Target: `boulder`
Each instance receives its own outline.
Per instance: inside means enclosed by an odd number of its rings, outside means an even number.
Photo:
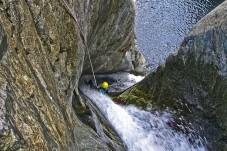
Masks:
[[[208,150],[217,151],[227,151],[227,78],[227,0],[214,10],[207,15],[196,24],[192,30],[184,40],[178,52],[169,56],[165,63],[165,64],[159,66],[156,71],[152,73],[139,83],[125,92],[119,97],[129,104],[134,104],[145,109],[149,107],[155,108],[159,110],[164,110],[168,109],[174,111],[176,120],[181,125],[179,118],[183,116],[187,127],[189,123],[200,136],[205,138],[207,142]]]
[[[136,75],[145,75],[147,73],[146,62],[146,61],[144,57],[141,52],[139,52],[136,48],[136,46],[133,50],[133,48],[126,52],[126,53],[120,65],[118,66],[117,71],[126,71],[132,73]]]

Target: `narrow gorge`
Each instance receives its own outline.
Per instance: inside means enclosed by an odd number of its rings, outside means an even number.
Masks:
[[[6,151],[17,150],[70,150],[100,151],[115,150],[120,151],[136,149],[126,143],[127,137],[122,140],[122,134],[109,122],[100,108],[89,102],[89,98],[81,93],[79,89],[80,78],[84,75],[92,73],[89,54],[96,74],[101,74],[120,72],[128,72],[140,75],[146,75],[146,63],[142,54],[137,50],[134,30],[135,10],[135,1],[129,0],[102,0],[98,1],[88,0],[50,0],[46,1],[34,0],[0,0],[0,7],[0,127],[0,150]],[[160,113],[167,110],[172,112],[174,116],[174,121],[166,124],[170,126],[171,132],[182,131],[189,134],[188,127],[195,131],[195,137],[201,137],[208,151],[227,151],[227,120],[226,116],[227,110],[227,20],[227,0],[218,7],[198,22],[184,40],[179,50],[168,58],[164,64],[160,66],[139,83],[125,91],[115,99],[123,100],[128,105],[133,105],[148,112],[151,107]],[[132,108],[112,105],[117,108],[126,108],[127,112],[132,112]],[[98,129],[96,125],[101,125],[102,130]],[[110,98],[103,98],[108,103]],[[178,127],[180,125],[187,128],[182,129]],[[92,96],[94,98],[100,94]],[[139,109],[135,109],[137,114]],[[192,144],[195,139],[191,139]]]

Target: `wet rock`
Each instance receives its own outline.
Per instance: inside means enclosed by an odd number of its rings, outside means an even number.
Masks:
[[[78,117],[79,111],[75,112],[72,104],[76,101],[80,102],[79,109],[83,110],[85,107],[83,100],[79,95],[77,85],[83,69],[88,70],[87,64],[87,58],[84,66],[85,49],[84,40],[72,18],[63,6],[63,0],[59,1],[46,1],[32,0],[10,1],[2,0],[0,4],[0,78],[0,150],[106,150],[113,150],[91,127],[94,125],[88,115],[90,127],[82,122]],[[75,0],[68,5],[75,7],[79,23],[86,34],[88,40],[88,44],[96,71],[108,71],[114,69],[121,60],[124,54],[133,44],[133,23],[134,13],[133,6],[131,1],[89,1]],[[118,60],[108,62],[114,56]],[[99,56],[104,55],[104,51],[106,56],[101,60]]]
[[[186,123],[191,123],[191,125],[201,136],[206,138],[208,149],[214,151],[225,151],[227,144],[226,134],[227,132],[227,65],[227,46],[226,42],[227,34],[227,2],[225,2],[199,21],[184,40],[178,52],[168,57],[165,64],[158,67],[156,71],[152,73],[135,86],[131,88],[119,97],[128,103],[135,104],[143,108],[152,107],[162,110],[169,108],[170,109],[176,111],[175,117],[177,118],[183,116]]]

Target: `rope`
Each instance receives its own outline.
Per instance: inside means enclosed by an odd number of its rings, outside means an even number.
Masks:
[[[64,0],[62,0],[63,2],[63,6],[64,6],[66,10],[73,19],[76,27],[78,27],[83,43],[84,44],[87,51],[84,52],[88,52],[87,53],[91,67],[93,75],[93,76],[95,83],[96,88],[97,86],[97,82],[95,76],[93,67],[91,59],[89,52],[89,50],[87,44],[87,40],[85,34],[84,34],[82,29],[79,24],[77,19],[76,16],[75,12],[71,9],[73,8],[70,8],[69,4]]]
[[[89,52],[87,53],[89,58],[89,59],[92,71],[94,80],[95,81],[95,85],[97,88],[97,84],[94,72],[91,60]]]

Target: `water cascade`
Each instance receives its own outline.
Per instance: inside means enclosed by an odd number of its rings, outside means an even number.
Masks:
[[[183,133],[174,131],[168,124],[168,122],[173,120],[170,112],[165,112],[161,113],[155,112],[150,112],[139,109],[133,106],[123,106],[115,103],[111,98],[104,94],[102,94],[95,90],[90,89],[88,86],[83,85],[79,87],[83,93],[95,104],[117,132],[118,134],[126,145],[129,151],[190,151],[207,151],[206,147],[203,145],[202,140],[198,138],[198,139],[194,140],[194,143],[190,143],[189,139],[187,135]]]

